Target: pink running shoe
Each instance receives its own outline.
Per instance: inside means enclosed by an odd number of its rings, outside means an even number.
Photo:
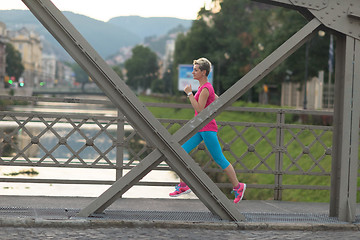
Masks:
[[[181,185],[179,184],[175,187],[175,191],[171,193],[169,193],[169,196],[172,197],[177,197],[183,194],[187,194],[191,192],[191,190],[187,185],[183,187],[179,186]]]
[[[240,183],[240,187],[236,189],[233,189],[232,193],[236,194],[235,195],[234,203],[238,203],[239,202],[243,199],[244,193],[246,189],[246,184],[244,183]]]

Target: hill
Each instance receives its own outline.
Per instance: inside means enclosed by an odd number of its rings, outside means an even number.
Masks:
[[[147,37],[158,36],[163,35],[167,33],[171,30],[180,25],[187,29],[191,27],[192,21],[190,20],[185,20],[176,18],[164,17],[155,17],[147,18],[136,16],[121,16],[119,17],[113,18],[108,21],[108,23],[121,27],[125,28],[129,31],[131,31],[143,39]]]
[[[64,14],[77,29],[89,42],[98,52],[104,59],[117,52],[120,48],[132,46],[142,43],[145,37],[165,35],[168,31],[181,25],[187,28],[191,26],[191,20],[185,20],[173,18],[145,18],[136,16],[120,17],[113,18],[107,22],[96,20],[86,16],[69,12],[64,12]],[[10,30],[14,30],[26,27],[39,33],[43,37],[44,52],[48,54],[53,53],[63,60],[71,60],[70,56],[64,51],[60,45],[31,13],[29,10],[0,10],[0,21],[5,23]]]

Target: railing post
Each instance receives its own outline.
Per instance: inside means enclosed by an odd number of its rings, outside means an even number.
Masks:
[[[285,123],[285,114],[283,110],[280,110],[277,114],[277,119],[276,140],[276,153],[275,172],[274,176],[275,180],[274,195],[274,200],[282,200],[282,184],[283,162],[284,132],[283,128]]]
[[[124,142],[125,132],[124,125],[125,127],[124,120],[125,118],[123,113],[118,108],[117,114],[118,118],[117,123],[117,134],[116,153],[116,181],[122,177],[123,175],[123,164],[124,158],[123,160],[124,152]]]

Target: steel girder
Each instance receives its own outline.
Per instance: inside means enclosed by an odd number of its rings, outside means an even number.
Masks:
[[[259,64],[240,80],[231,88],[221,95],[218,100],[214,102],[199,114],[198,116],[191,120],[174,134],[175,141],[182,142],[189,135],[193,134],[193,128],[203,125],[205,120],[208,120],[213,118],[223,111],[226,107],[234,102],[250,88],[270,72],[285,59],[294,52],[305,42],[314,35],[315,35],[320,24],[316,19],[307,25]],[[82,216],[87,216],[95,212],[101,212],[114,202],[120,196],[130,188],[139,180],[161,162],[165,160],[164,156],[157,150],[154,150],[153,152],[140,162],[140,164],[135,167],[129,172],[115,183],[91,204],[82,210],[79,215]]]
[[[303,14],[306,18],[311,19],[314,17],[318,19],[321,23],[329,29],[334,30],[345,35],[355,38],[360,40],[360,29],[359,25],[360,17],[360,4],[358,0],[251,0],[254,1],[269,4],[279,6],[296,10]]]
[[[356,214],[356,203],[357,181],[359,165],[358,154],[359,139],[360,97],[359,88],[360,90],[360,41],[349,36],[341,35],[337,37],[335,76],[335,94],[334,117],[333,152],[331,183],[330,210],[330,216],[338,217],[339,220],[353,222]]]
[[[315,35],[322,23],[332,29],[331,24],[324,24],[321,17],[317,19],[314,11],[322,11],[329,6],[329,0],[315,1],[319,6],[312,7],[310,1],[281,0],[275,1],[255,0],[262,2],[293,8],[299,11],[311,21],[298,32],[241,79],[231,88],[223,94],[211,105],[190,121],[172,136],[162,126],[136,97],[121,79],[112,70],[63,15],[49,0],[22,0],[40,21],[68,52],[84,69],[117,107],[124,112],[131,124],[140,131],[147,141],[158,147],[137,166],[120,179],[92,203],[81,211],[78,215],[85,217],[105,209],[162,161],[166,161],[181,178],[186,179],[188,184],[203,203],[215,214],[222,218],[241,222],[245,219],[216,186],[179,145],[184,142],[199,129],[219,114],[271,71],[287,57],[295,51],[310,38]],[[347,17],[358,19],[358,11],[348,11]],[[345,4],[332,0],[330,4],[342,5],[355,3],[349,0]],[[354,117],[359,113],[353,107]],[[352,137],[352,143],[356,142],[356,137]],[[343,19],[341,14],[337,19]],[[358,99],[358,93],[353,96]],[[352,151],[352,157],[357,154]],[[333,29],[337,30],[334,24]],[[354,85],[359,84],[354,81]]]
[[[186,179],[187,183],[209,210],[223,219],[238,221],[243,221],[244,217],[192,159],[181,147],[179,143],[183,143],[193,134],[235,101],[274,68],[295,51],[315,33],[320,24],[316,19],[308,24],[244,77],[210,106],[190,121],[172,136],[168,132],[154,117],[137,98],[127,86],[96,52],[90,45],[55,6],[48,0],[22,0],[39,20],[58,41],[64,48],[87,72],[109,98],[126,116],[131,123],[152,145],[158,148],[143,160],[127,174],[121,178],[92,203],[81,211],[78,216],[86,217],[96,212],[101,212],[114,202],[120,195],[126,191],[162,161],[166,161],[169,165],[182,179]]]
[[[147,109],[144,105],[111,68],[106,63],[50,0],[22,0],[30,10],[64,48],[78,63],[82,67],[104,92],[114,105],[124,113],[128,120],[142,135],[148,142],[157,147],[156,153],[161,156],[148,167],[146,171],[150,171],[161,159],[166,161],[181,178],[186,180],[188,184],[194,192],[209,210],[223,219],[235,221],[242,221],[245,219],[235,206],[220,190],[215,184],[201,169],[179,144],[185,140],[185,137],[181,139],[175,139]],[[112,204],[106,199],[112,197],[106,192],[99,197],[100,200]],[[84,210],[80,212],[79,216],[87,216],[99,209],[93,208],[91,203],[89,214],[84,214]],[[138,171],[137,167],[132,171],[136,176],[136,181],[140,180],[142,176]],[[200,124],[189,131],[194,132],[202,126]],[[138,165],[145,168],[147,162]],[[211,120],[205,120],[203,125]]]
[[[359,158],[358,154],[359,142],[359,127],[360,109],[358,105],[360,101],[360,47],[359,43],[360,37],[360,1],[356,0],[252,0],[259,2],[270,4],[297,10],[307,18],[315,18],[319,21],[330,31],[335,34],[337,38],[336,51],[335,82],[334,128],[333,141],[333,151],[331,185],[330,208],[330,216],[337,217],[341,220],[351,222],[355,220],[357,183]]]

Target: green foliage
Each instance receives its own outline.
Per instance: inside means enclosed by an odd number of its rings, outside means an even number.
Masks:
[[[17,172],[13,172],[6,174],[3,175],[7,176],[15,176],[22,175],[35,176],[39,174],[40,173],[32,168],[28,170],[21,170]]]
[[[231,152],[223,151],[226,157],[234,166],[237,170],[249,169],[250,173],[242,173],[238,174],[239,180],[251,184],[257,185],[274,184],[275,178],[272,169],[275,169],[276,159],[273,147],[276,145],[276,128],[271,129],[267,127],[254,128],[252,127],[236,127],[237,132],[242,133],[241,136],[246,142],[236,138],[238,137],[233,128],[225,127],[219,131],[219,137],[226,143],[234,141],[231,145]],[[313,173],[325,171],[330,172],[331,168],[331,157],[327,156],[322,159],[325,150],[323,146],[319,145],[314,145],[310,150],[311,155],[320,162],[315,163],[307,154],[302,155],[302,147],[292,140],[293,136],[290,132],[286,132],[284,141],[289,155],[285,154],[283,160],[283,169],[294,174],[283,174],[283,185],[290,185],[327,186],[330,186],[330,176],[305,175],[301,173],[295,174],[297,172],[303,171]],[[287,189],[283,194],[283,200],[288,201],[329,202],[329,191],[324,190],[320,191],[291,189]],[[257,200],[264,200],[273,199],[274,194],[274,190],[270,189],[250,189],[246,194],[246,199]],[[311,132],[307,131],[297,137],[305,146],[309,146],[317,138]],[[332,145],[332,134],[328,133],[321,139],[328,148]],[[209,161],[209,156],[203,155],[196,155],[196,161],[200,162],[202,166]],[[269,119],[265,119],[261,117],[252,116],[252,122],[263,122],[265,121],[274,122]],[[250,172],[254,169],[266,171],[271,171],[267,174],[253,173]],[[248,152],[248,147],[247,143],[255,145],[255,152]],[[224,174],[220,172],[213,176],[216,181],[220,176],[215,175],[220,175],[224,178]],[[235,162],[239,157],[243,157],[240,164]],[[267,134],[264,140],[259,130]],[[230,181],[226,177],[220,182],[226,182]],[[237,115],[247,115],[247,113],[237,113]],[[258,157],[263,158],[262,162]]]
[[[236,170],[244,171],[248,173],[238,173],[238,179],[252,185],[273,185],[275,181],[274,171],[276,163],[276,154],[273,147],[276,146],[276,134],[277,128],[275,125],[271,128],[267,126],[254,128],[251,124],[256,123],[276,123],[276,113],[268,113],[246,112],[223,112],[216,119],[219,125],[222,121],[226,122],[249,123],[249,126],[224,126],[219,128],[218,136],[222,139],[219,143],[231,143],[231,151],[224,151],[224,155],[234,166]],[[311,130],[292,128],[284,129],[284,144],[288,153],[283,155],[283,171],[287,171],[287,174],[282,174],[282,184],[289,185],[330,186],[330,175],[322,176],[316,176],[320,172],[331,172],[331,155],[324,155],[325,149],[332,147],[332,132],[320,130]],[[326,190],[309,190],[288,189],[283,190],[282,199],[285,201],[295,201],[328,202],[330,193]],[[208,165],[211,157],[203,151],[198,151],[192,156],[200,166],[206,169],[206,167],[213,167],[215,171],[206,172],[214,182],[223,183],[229,183],[227,177],[213,161]],[[190,119],[194,117],[194,113],[192,109],[156,108],[152,107],[148,109],[158,118],[162,119]],[[245,198],[253,200],[268,200],[274,198],[274,190],[266,188],[249,188],[246,193]],[[176,98],[171,98],[161,99],[141,96],[141,100],[145,102],[168,102],[177,103]],[[243,107],[265,107],[256,103],[246,103],[242,101],[237,101],[232,106]],[[286,117],[285,124],[292,124],[297,123],[298,119],[291,115]],[[168,129],[173,134],[182,126],[176,125]],[[303,154],[303,147],[299,142],[309,147],[309,154]],[[255,146],[255,152],[248,152],[248,144]],[[224,188],[221,190],[230,197],[230,189]],[[268,173],[252,173],[251,171],[257,169]],[[241,164],[235,161],[241,157]],[[316,141],[321,140],[321,144]],[[308,174],[301,173],[306,171]],[[262,162],[259,157],[263,158]],[[315,161],[310,156],[314,157]],[[237,134],[240,133],[241,137]]]
[[[121,66],[117,65],[118,66],[113,66],[112,68],[123,81],[124,77]]]
[[[160,79],[157,79],[153,80],[151,84],[151,88],[152,92],[157,93],[163,93],[165,89],[164,81]]]
[[[8,43],[6,45],[6,72],[8,75],[9,76],[13,76],[17,79],[19,79],[24,71],[24,67],[22,63],[22,60],[21,53],[14,48],[12,44]]]
[[[177,39],[175,48],[174,67],[178,66],[178,64],[191,64],[193,59],[201,57],[207,57],[213,63],[214,67],[215,87],[219,84],[221,93],[230,87],[245,74],[250,70],[252,55],[251,49],[253,40],[250,31],[251,16],[248,12],[249,1],[245,0],[224,0],[221,4],[221,11],[215,14],[210,11],[203,9],[199,12],[199,19],[194,22],[189,32],[185,35],[180,35]]]
[[[164,74],[162,79],[163,83],[163,87],[164,89],[163,93],[167,93],[171,95],[173,95],[173,83],[172,79],[173,73],[173,69],[172,64],[170,64]]]
[[[148,89],[151,85],[153,80],[157,79],[158,75],[159,65],[158,67],[157,55],[148,48],[141,45],[136,45],[132,50],[132,57],[125,62],[125,68],[127,72],[127,84],[133,89],[142,91]]]
[[[307,22],[305,18],[295,11],[282,8],[277,8],[273,10],[273,15],[268,19],[269,23],[268,24],[273,27],[270,32],[268,31],[265,37],[258,37],[265,50],[261,52],[259,60],[264,58],[272,52],[304,26]],[[306,46],[304,45],[293,54],[286,59],[282,64],[266,77],[266,81],[273,84],[281,82],[285,80],[295,82],[304,82],[305,62],[305,50]],[[308,60],[309,66],[309,77],[316,76],[318,75],[318,71],[327,69],[329,40],[329,36],[328,34],[323,37],[316,35],[310,41],[309,56]],[[259,11],[260,15],[265,14]]]
[[[9,105],[11,108],[11,106],[18,105],[26,105],[30,104],[26,101],[14,100],[0,100],[0,110],[3,111],[7,109]],[[10,89],[9,94],[9,95],[13,96],[14,94],[14,89]]]
[[[75,81],[79,83],[81,83],[82,89],[84,92],[84,88],[87,83],[89,83],[89,77],[87,73],[76,63],[75,63],[71,65],[73,71],[75,75]]]
[[[156,118],[165,119],[176,119],[187,120],[191,119],[194,115],[194,113],[193,109],[188,108],[180,109],[171,108],[155,107],[150,107],[148,108]],[[161,103],[186,103],[187,99],[186,98],[184,102],[180,99],[175,97],[163,97],[161,98],[157,97],[145,96],[141,95],[140,97],[139,95],[140,100],[144,102]]]
[[[186,34],[179,35],[176,41],[173,70],[176,73],[178,64],[191,64],[193,59],[206,56],[214,65],[214,86],[219,86],[219,95],[232,86],[256,65],[265,58],[308,22],[298,11],[275,7],[266,7],[258,8],[258,4],[248,0],[222,0],[221,5],[221,10],[216,13],[204,9],[200,9],[198,20],[194,21],[190,31]],[[305,47],[303,46],[260,82],[243,95],[242,100],[256,101],[264,83],[280,88],[281,82],[286,81],[303,82],[305,69]],[[318,71],[327,69],[329,38],[328,34],[323,37],[315,36],[310,42],[308,78],[318,75]],[[174,73],[174,81],[176,82],[177,75]]]
[[[1,149],[1,156],[3,157],[7,157],[12,155],[12,154],[16,152],[15,146],[17,146],[19,140],[17,135],[14,135],[11,140],[13,144],[10,144],[4,143]],[[7,136],[11,135],[11,134],[14,130],[14,128],[8,127],[4,127],[6,128],[2,129],[2,136]],[[1,140],[3,140],[3,137],[1,137]]]
[[[78,64],[74,64],[72,67],[73,72],[74,70],[76,82],[81,83],[88,83],[89,81],[88,75]]]

